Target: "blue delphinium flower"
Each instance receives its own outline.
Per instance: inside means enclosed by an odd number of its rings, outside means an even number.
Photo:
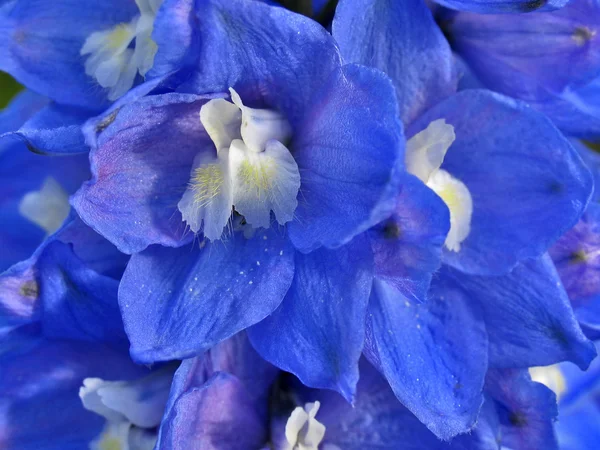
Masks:
[[[162,0],[112,0],[90,5],[74,0],[63,0],[42,3],[32,0],[18,1],[12,0],[3,2],[0,8],[0,69],[10,73],[21,83],[61,104],[72,105],[95,110],[122,96],[152,68],[157,43],[152,39],[153,25]]]
[[[0,141],[0,220],[2,224],[0,235],[0,244],[2,248],[0,255],[0,273],[16,263],[29,257],[45,237],[57,230],[68,216],[69,208],[68,196],[77,190],[83,181],[89,178],[89,164],[86,156],[74,156],[49,158],[31,153],[21,139],[11,137]],[[5,110],[0,113],[0,134],[17,130],[30,116],[46,106],[48,100],[36,94],[26,91],[19,94]]]
[[[556,239],[575,224],[585,207],[592,189],[592,181],[589,173],[572,147],[547,119],[527,106],[484,90],[469,90],[457,93],[452,54],[448,45],[423,1],[415,0],[401,6],[381,0],[346,0],[340,2],[333,25],[333,33],[346,60],[375,66],[388,74],[395,85],[408,138],[407,168],[441,196],[450,210],[451,227],[442,261],[465,272],[490,275],[506,273],[520,261],[541,256]]]
[[[333,25],[333,33],[347,59],[383,68],[394,81],[407,131],[407,168],[443,199],[450,212],[450,233],[445,237],[442,270],[436,274],[426,304],[417,305],[414,284],[419,272],[411,272],[412,284],[400,282],[392,275],[402,273],[402,267],[414,265],[414,256],[427,253],[403,251],[392,266],[386,263],[376,267],[375,282],[369,306],[366,356],[383,372],[399,399],[439,437],[448,438],[474,427],[487,368],[526,368],[541,360],[546,364],[567,359],[586,367],[595,355],[593,345],[586,339],[572,313],[569,301],[550,259],[544,254],[552,243],[575,223],[585,207],[592,189],[592,178],[575,151],[547,119],[521,103],[482,90],[457,93],[450,49],[424,3],[417,1],[396,5],[374,0],[340,2]],[[378,233],[376,258],[393,246],[406,247],[415,229],[428,229],[394,217],[371,232]]]
[[[403,139],[396,100],[389,80],[376,70],[356,65],[343,65],[332,37],[319,24],[278,7],[247,1],[206,1],[189,10],[192,16],[158,16],[154,35],[182,33],[193,22],[193,33],[201,35],[191,48],[158,47],[154,67],[166,67],[165,57],[185,53],[175,64],[181,67],[179,90],[193,92],[152,95],[128,104],[127,100],[85,126],[90,144],[93,178],[76,195],[73,202],[81,218],[126,253],[134,253],[121,283],[119,297],[134,359],[143,362],[189,357],[262,320],[249,334],[259,352],[313,386],[336,389],[350,400],[358,377],[358,364],[364,341],[364,323],[373,274],[373,256],[367,236],[360,234],[393,213],[402,165]],[[191,73],[189,64],[203,70]],[[433,200],[433,208],[444,208]]]
[[[466,63],[479,83],[488,88],[512,97],[524,100],[534,108],[546,114],[567,134],[583,138],[596,139],[600,136],[600,112],[597,106],[600,89],[600,63],[597,32],[600,25],[600,10],[598,2],[591,0],[573,0],[561,9],[550,12],[516,15],[482,15],[463,12],[448,12],[440,15],[440,22],[453,48]]]

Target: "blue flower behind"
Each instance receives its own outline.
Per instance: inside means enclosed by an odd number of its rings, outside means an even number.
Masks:
[[[181,69],[168,83],[183,79],[177,90],[189,92],[151,95],[127,104],[127,97],[119,106],[86,124],[86,136],[93,147],[91,155],[93,178],[75,195],[74,204],[80,217],[125,252],[133,254],[120,287],[119,296],[135,360],[146,362],[190,357],[273,314],[252,333],[252,339],[259,352],[282,367],[295,372],[305,383],[338,390],[351,399],[358,376],[358,362],[364,342],[364,321],[373,274],[373,254],[368,239],[360,234],[393,213],[402,165],[402,131],[392,87],[386,77],[375,70],[356,65],[343,65],[330,34],[309,19],[261,3],[208,1],[189,12],[198,24],[190,33],[201,34],[201,48],[189,47],[177,63]],[[197,154],[214,155],[219,148],[213,131],[205,131],[200,115],[206,105],[226,96],[231,86],[245,104],[281,114],[293,129],[291,140],[285,143],[298,166],[302,184],[293,220],[284,227],[259,228],[248,236],[246,219],[234,214],[231,221],[232,231],[223,241],[196,238],[187,229],[178,206],[186,190]],[[177,26],[180,33],[186,33],[187,16],[159,16],[154,28],[157,37]],[[164,57],[183,53],[163,45],[156,55],[154,71],[167,66]],[[290,343],[303,346],[290,353]]]
[[[556,417],[556,406],[553,393],[544,386],[532,382],[525,371],[495,371],[488,376],[485,387],[486,395],[477,426],[472,433],[457,437],[450,442],[442,442],[400,404],[381,375],[365,360],[361,361],[361,374],[354,405],[350,405],[334,392],[307,388],[290,375],[279,372],[255,354],[244,335],[240,334],[228,340],[201,356],[183,362],[175,376],[157,444],[157,449],[188,448],[241,449],[258,448],[292,449],[299,444],[308,449],[396,449],[399,443],[406,449],[481,449],[494,448],[500,444],[521,450],[542,442],[545,448],[556,448],[551,422]],[[245,355],[237,358],[225,357],[221,355]]]
[[[535,109],[547,115],[565,134],[587,139],[597,139],[600,132],[600,114],[597,108],[600,78],[600,64],[597,33],[600,14],[597,1],[573,0],[557,11],[517,15],[483,15],[464,12],[446,12],[440,14],[439,21],[454,50],[466,62],[469,69],[483,86],[506,95],[526,101]]]
[[[71,214],[60,229],[45,240],[29,259],[14,265],[0,276],[0,363],[3,369],[0,375],[0,397],[3,407],[0,412],[0,442],[9,448],[23,448],[76,449],[87,448],[98,438],[102,439],[105,422],[101,417],[85,410],[77,394],[85,379],[91,378],[126,382],[140,379],[152,372],[147,369],[133,364],[127,354],[128,345],[117,301],[118,282],[127,260],[126,256]],[[98,380],[86,382],[88,391],[98,386]],[[129,393],[127,385],[120,385],[120,396]],[[125,408],[122,402],[115,401],[119,408]],[[126,416],[129,410],[121,409]]]

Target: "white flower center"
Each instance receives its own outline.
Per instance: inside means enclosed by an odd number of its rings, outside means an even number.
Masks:
[[[285,431],[285,435],[288,445],[287,450],[318,450],[320,444],[324,437],[326,429],[324,425],[319,422],[315,417],[320,407],[320,402],[316,401],[315,403],[307,403],[304,408],[296,407],[292,412],[286,424]]]
[[[268,228],[271,223],[270,215],[272,210],[278,223],[283,224],[292,220],[297,206],[297,196],[300,185],[300,176],[296,162],[283,143],[291,136],[291,129],[287,120],[275,111],[250,108],[244,105],[236,92],[230,88],[233,103],[223,99],[212,100],[203,106],[200,112],[200,120],[215,145],[216,150],[214,154],[203,152],[197,155],[193,164],[189,186],[177,206],[184,220],[193,232],[202,231],[209,240],[219,239],[230,218],[233,208],[244,217],[247,224],[254,228]]]
[[[128,23],[120,23],[110,29],[92,33],[86,40],[80,52],[81,55],[89,55],[86,60],[85,67],[86,74],[92,77],[104,88],[108,89],[108,97],[112,102],[124,95],[133,85],[138,72],[143,77],[151,68],[158,48],[151,36],[156,15],[163,0],[136,0],[140,13]],[[133,49],[131,45],[135,38]]]
[[[58,230],[68,216],[70,209],[68,193],[51,177],[47,177],[40,190],[27,193],[21,200],[19,207],[19,213],[27,219],[45,230],[48,236]]]
[[[406,153],[406,163],[407,171],[416,176],[441,197],[449,209],[450,213],[450,230],[446,238],[445,245],[449,250],[459,252],[462,242],[469,236],[473,208],[472,197],[466,185],[441,168],[445,155],[455,138],[454,129],[451,124],[446,124],[444,119],[439,119],[430,123],[428,127],[414,136],[407,142]]]

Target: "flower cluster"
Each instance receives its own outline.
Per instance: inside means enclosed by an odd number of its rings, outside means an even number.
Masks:
[[[600,338],[600,196],[593,188],[600,175],[600,156],[587,145],[600,137],[600,0],[333,0],[329,1],[213,0],[0,0],[0,68],[26,87],[0,115],[0,449],[179,450],[559,449],[600,449],[595,385],[600,383],[594,340]]]

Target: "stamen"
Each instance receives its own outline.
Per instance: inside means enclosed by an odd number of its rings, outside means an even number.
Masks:
[[[194,200],[197,205],[201,206],[205,206],[211,202],[219,193],[224,182],[224,174],[219,164],[211,164],[203,167],[196,168],[191,183],[194,194]]]

